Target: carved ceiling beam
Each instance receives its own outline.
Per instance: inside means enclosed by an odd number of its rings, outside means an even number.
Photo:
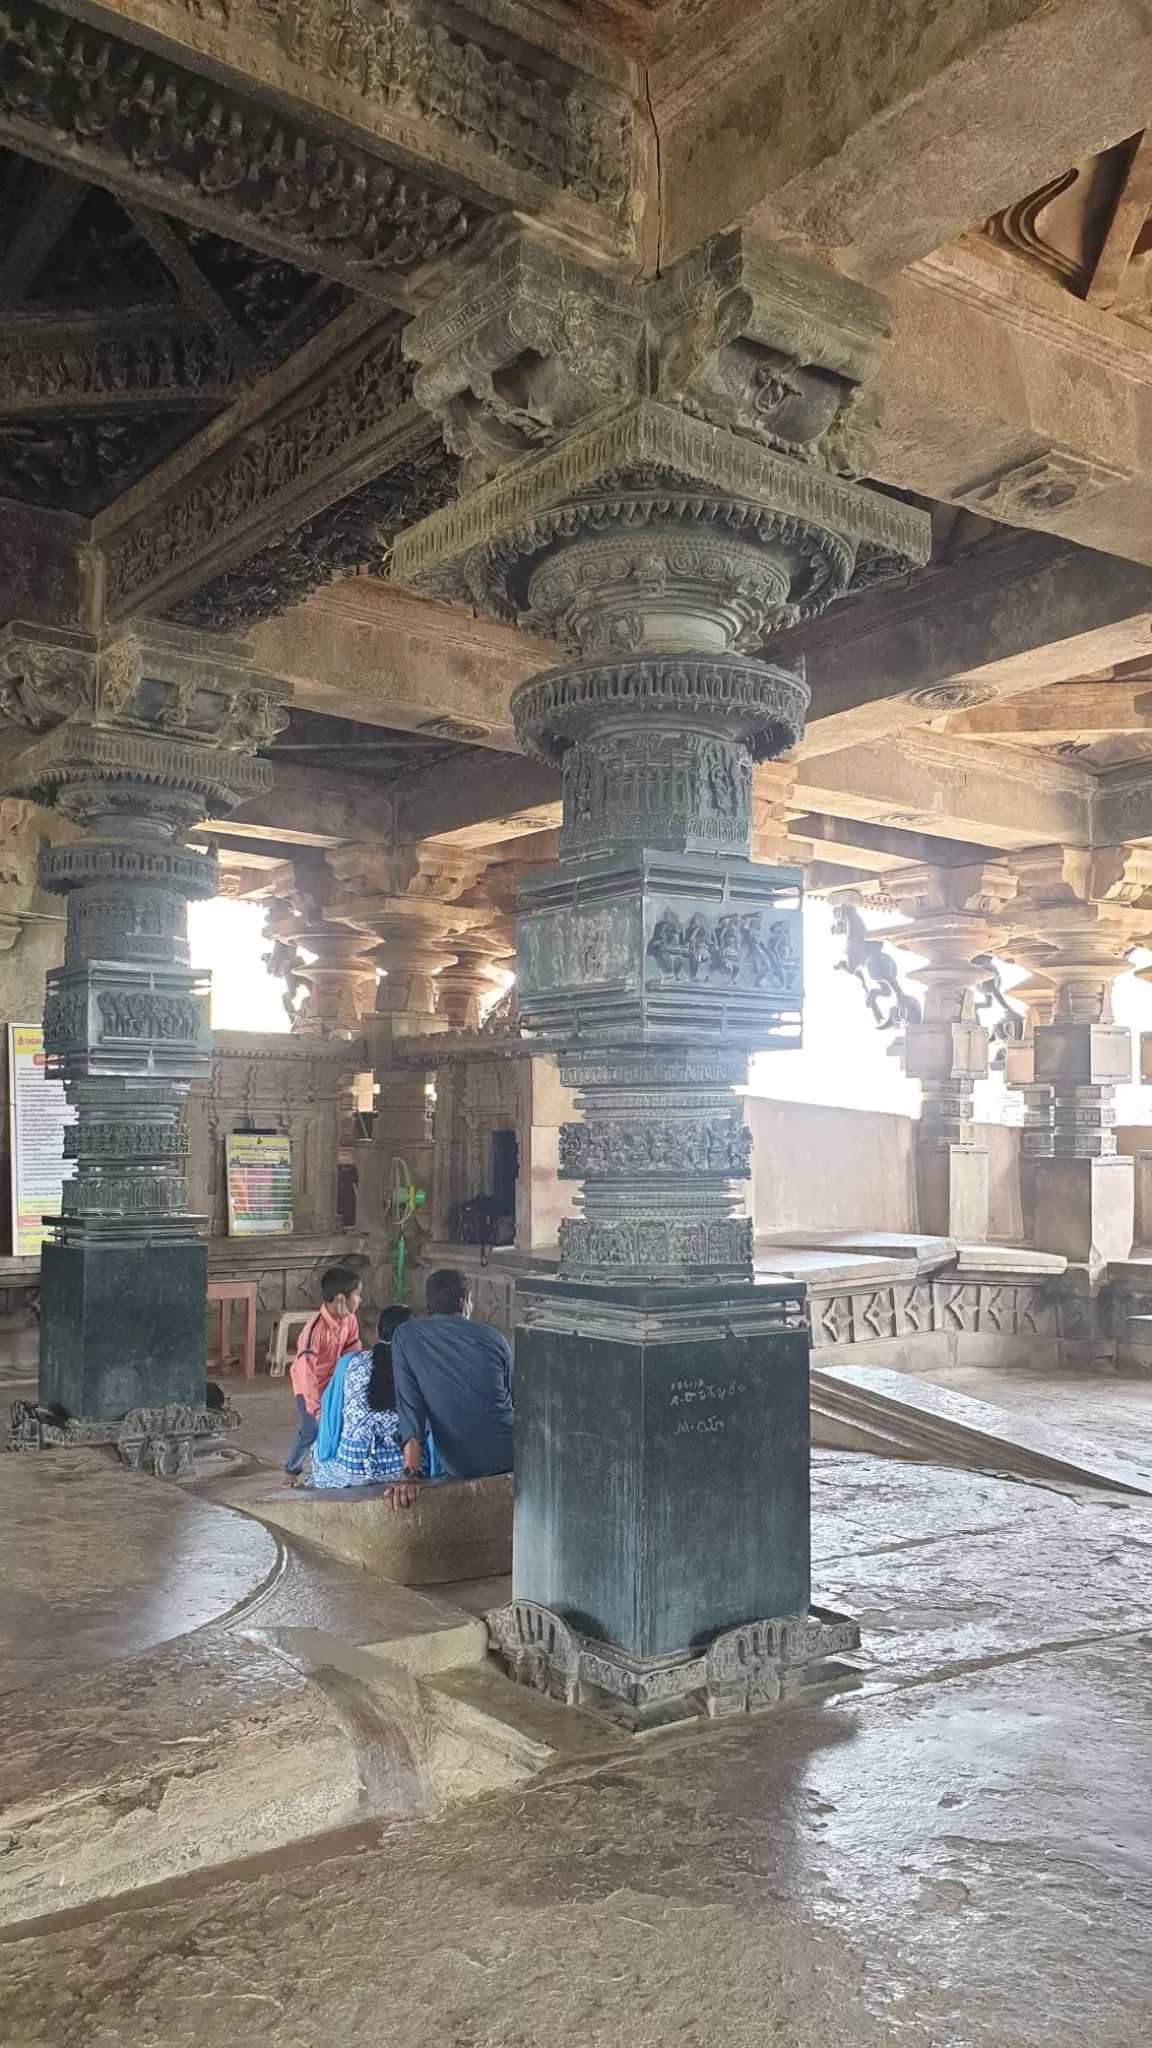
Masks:
[[[436,425],[410,397],[410,376],[401,359],[399,318],[370,321],[354,307],[242,396],[171,459],[94,521],[93,534],[105,557],[105,603],[110,617],[187,607],[192,594],[209,586],[214,595],[202,612],[184,609],[180,616],[200,624],[244,621],[250,592],[228,587],[242,566],[368,486],[376,490],[375,520],[402,524],[406,497],[423,512],[446,496],[453,473],[443,454]],[[261,589],[276,572],[266,553],[255,571]],[[265,609],[276,609],[276,589],[265,593]],[[317,580],[331,571],[326,554],[318,567]],[[294,584],[280,601],[303,593]]]
[[[186,246],[161,215],[148,208],[130,202],[126,208],[129,216],[175,283],[183,310],[210,330],[223,350],[231,356],[238,375],[248,368],[255,354],[253,345],[219,293],[213,287]]]
[[[631,248],[636,145],[631,101],[619,87],[535,46],[537,24],[523,7],[502,8],[500,25],[448,0],[394,0],[370,7],[359,0],[108,0],[98,13],[103,25],[114,15],[125,38],[162,50],[166,59],[232,85],[306,127],[311,122],[475,202],[544,217],[607,249]],[[85,15],[95,10],[69,4],[67,12]]]
[[[670,261],[712,228],[743,217],[769,238],[820,256],[840,270],[877,284],[1089,154],[1122,141],[1146,125],[1152,25],[1122,0],[1055,0],[1044,8],[1009,0],[992,12],[906,0],[896,37],[857,35],[853,42],[851,91],[845,85],[842,13],[835,7],[740,6],[726,4],[679,10],[684,29],[653,54],[645,81],[660,142],[662,261]]]
[[[975,514],[1016,527],[1032,527],[1117,556],[1152,564],[1152,356],[1140,328],[1065,291],[1019,253],[998,247],[985,237],[969,235],[911,266],[891,283],[893,344],[876,382],[884,417],[875,441],[871,474],[888,485],[970,508]]]
[[[270,789],[262,790],[240,804],[229,820],[229,832],[239,838],[324,848],[359,839],[380,839],[392,845],[395,841],[395,804],[370,777],[347,772],[318,771],[281,759],[275,749],[270,758],[274,775]]]
[[[1090,833],[1090,804],[1095,778],[1073,764],[924,732],[907,734],[903,740],[800,761],[795,801],[813,810],[1007,850],[1059,840],[1066,845],[1087,845]]]
[[[39,190],[21,206],[6,196],[5,214],[10,213],[16,227],[0,256],[0,307],[12,307],[21,301],[53,248],[69,225],[85,196],[85,186],[61,172],[50,171],[41,175]]]
[[[1095,848],[1152,841],[1152,779],[1149,775],[1149,764],[1147,758],[1132,761],[1102,773],[1097,780],[1092,808],[1091,842]]]
[[[962,868],[985,859],[989,849],[975,842],[950,840],[904,828],[880,825],[861,820],[806,813],[789,820],[789,835],[817,842],[819,852],[830,862],[867,866],[874,863],[877,874],[911,864],[933,864],[939,868]]]
[[[551,649],[528,634],[471,615],[461,608],[431,603],[369,575],[331,586],[281,619],[271,618],[255,630],[252,644],[262,665],[293,682],[294,700],[302,707],[397,729],[514,751],[515,743],[509,707],[510,690],[548,660]]]
[[[16,0],[0,14],[0,143],[47,166],[107,188],[130,204],[160,210],[393,303],[407,298],[406,276],[458,247],[489,207],[482,198],[463,198],[406,161],[333,135],[337,124],[323,106],[313,107],[311,124],[283,93],[274,107],[261,98],[255,81],[236,72],[234,46],[210,79],[185,63],[29,0]],[[159,9],[162,26],[177,31],[192,15],[174,7]]]
[[[397,836],[404,843],[436,838],[467,845],[530,834],[559,822],[561,795],[560,771],[548,764],[516,755],[478,752],[411,775],[397,797]]]
[[[1152,675],[1138,681],[1070,681],[949,715],[946,728],[950,734],[999,737],[1025,744],[1035,741],[1051,746],[1086,738],[1147,731],[1152,724]]]
[[[172,309],[140,308],[101,318],[15,318],[0,322],[0,417],[15,419],[57,414],[79,406],[86,416],[103,412],[218,410],[227,400],[228,389],[239,366],[233,345],[194,319],[178,325]]]
[[[813,698],[800,757],[904,732],[910,725],[1111,667],[1147,653],[1152,610],[1152,570],[1048,536],[1020,532],[1001,536],[951,563],[931,567],[910,583],[851,598],[833,617],[796,628],[779,639],[782,656],[805,658]]]

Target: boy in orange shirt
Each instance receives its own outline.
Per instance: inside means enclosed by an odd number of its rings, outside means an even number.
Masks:
[[[301,1484],[303,1462],[317,1436],[323,1394],[340,1358],[347,1352],[361,1349],[357,1313],[361,1296],[360,1276],[348,1266],[328,1269],[321,1277],[322,1305],[300,1335],[290,1375],[300,1421],[297,1438],[285,1467],[284,1486],[293,1487]]]

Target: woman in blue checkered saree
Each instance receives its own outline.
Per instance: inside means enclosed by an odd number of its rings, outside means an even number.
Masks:
[[[340,1359],[323,1396],[318,1437],[313,1448],[309,1485],[318,1488],[348,1488],[396,1479],[402,1468],[402,1450],[399,1440],[391,1357],[392,1338],[396,1329],[411,1317],[411,1311],[398,1305],[385,1309],[379,1319],[377,1344],[371,1349],[350,1352]],[[427,1476],[436,1476],[430,1436],[422,1453],[421,1470]]]

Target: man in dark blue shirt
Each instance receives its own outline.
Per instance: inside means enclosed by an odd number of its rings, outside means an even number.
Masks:
[[[492,1328],[471,1322],[472,1299],[468,1278],[456,1270],[440,1270],[431,1275],[426,1285],[427,1317],[402,1324],[393,1337],[392,1362],[404,1463],[404,1480],[393,1489],[394,1505],[407,1507],[415,1497],[421,1447],[430,1426],[440,1467],[449,1478],[466,1479],[511,1471],[513,1462],[513,1357],[505,1338]]]

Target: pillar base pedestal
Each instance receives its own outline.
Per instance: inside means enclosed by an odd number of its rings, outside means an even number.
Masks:
[[[802,1289],[782,1284],[720,1283],[679,1286],[532,1280],[518,1288],[513,1599],[551,1611],[573,1633],[625,1661],[698,1657],[714,1638],[764,1616],[803,1617],[809,1606],[809,1344]]]
[[[826,1690],[858,1683],[857,1669],[836,1662],[841,1654],[859,1649],[860,1630],[853,1620],[816,1607],[798,1616],[755,1621],[716,1636],[704,1651],[686,1651],[670,1656],[641,1658],[571,1630],[557,1614],[528,1600],[516,1600],[487,1616],[490,1645],[510,1677],[565,1703],[589,1708],[635,1732],[701,1716],[712,1718],[765,1710],[807,1691]]]
[[[982,1243],[987,1240],[989,1224],[989,1158],[985,1147],[943,1145],[916,1150],[915,1159],[918,1228],[927,1234],[943,1236],[962,1243]]]
[[[1059,1254],[1094,1271],[1111,1261],[1129,1258],[1134,1234],[1134,1161],[1128,1155],[1098,1158],[1035,1158],[1031,1164],[1034,1193],[1034,1243],[1037,1250]]]
[[[187,1479],[195,1477],[194,1444],[207,1441],[241,1425],[241,1413],[229,1405],[213,1410],[177,1404],[131,1410],[121,1421],[96,1422],[73,1418],[61,1419],[56,1412],[21,1401],[12,1404],[9,1415],[10,1449],[15,1451],[114,1447],[127,1469],[145,1471],[158,1478]]]
[[[203,1243],[144,1243],[46,1243],[42,1252],[42,1313],[40,1347],[39,1400],[87,1423],[118,1422],[133,1410],[162,1408],[175,1404],[195,1410],[204,1408],[206,1377],[207,1250]]]

